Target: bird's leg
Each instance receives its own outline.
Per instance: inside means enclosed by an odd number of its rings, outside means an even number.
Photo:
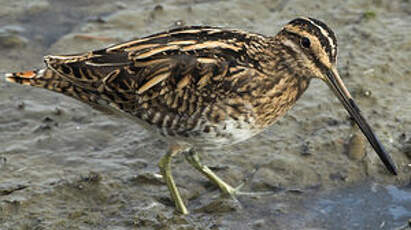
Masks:
[[[239,189],[244,185],[242,184],[236,188],[234,188],[225,182],[220,178],[209,168],[205,165],[203,165],[200,161],[200,159],[197,153],[194,149],[190,149],[189,151],[184,152],[185,157],[188,162],[195,168],[208,178],[211,181],[218,186],[220,190],[224,193],[228,195],[233,196],[240,193]]]
[[[201,163],[197,152],[193,149],[189,149],[189,150],[184,152],[185,157],[188,162],[195,168],[208,178],[211,181],[218,186],[221,191],[225,194],[229,195],[235,199],[235,195],[241,195],[257,197],[262,196],[268,195],[272,195],[274,193],[270,192],[243,192],[239,190],[244,186],[244,182],[242,183],[238,186],[234,188],[225,182],[220,178],[209,168]]]
[[[161,158],[158,164],[161,173],[165,181],[170,192],[171,196],[175,203],[176,209],[184,215],[188,214],[188,211],[183,201],[176,185],[173,178],[171,170],[171,163],[172,157],[173,157],[184,150],[181,147],[177,145],[172,145],[169,149],[167,153]]]

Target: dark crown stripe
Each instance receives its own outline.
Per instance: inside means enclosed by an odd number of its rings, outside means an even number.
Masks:
[[[336,37],[334,33],[327,25],[322,22],[318,20],[313,18],[308,18],[316,24],[321,27],[328,32],[328,36],[331,37],[332,41],[333,41],[335,46],[337,45],[337,41]]]
[[[318,38],[321,44],[325,49],[326,53],[328,54],[331,61],[332,63],[335,59],[335,57],[336,39],[334,33],[323,23],[317,20],[313,19],[297,18],[290,22],[290,24],[297,26],[303,27],[306,31],[312,34]],[[329,34],[324,34],[321,30],[322,29],[328,33]],[[333,44],[330,43],[330,39],[331,40]]]
[[[333,46],[332,47],[332,52],[333,58],[335,58],[337,53],[337,40],[335,34],[327,25],[322,22],[318,20],[313,18],[309,18],[309,19],[328,33],[328,38],[330,38],[332,42]]]

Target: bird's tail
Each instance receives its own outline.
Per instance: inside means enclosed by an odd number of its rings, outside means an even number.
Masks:
[[[51,90],[52,90],[50,86],[53,81],[53,79],[57,79],[59,77],[50,70],[46,68],[42,69],[27,71],[11,73],[6,73],[5,76],[6,81],[20,84],[34,86],[43,88],[47,88]]]
[[[96,93],[91,91],[77,85],[66,79],[62,77],[55,71],[46,67],[46,68],[35,70],[21,72],[9,73],[5,74],[6,81],[20,84],[38,87],[43,88],[60,93],[64,94],[68,96],[72,97],[87,103],[95,103],[96,98],[92,96]]]
[[[6,73],[5,76],[6,81],[19,84],[33,86],[43,88],[66,95],[67,96],[74,98],[90,105],[96,109],[104,112],[110,114],[114,113],[111,107],[116,108],[118,107],[115,104],[108,108],[107,108],[106,104],[111,104],[107,98],[102,98],[100,94],[96,90],[92,90],[74,83],[63,77],[58,73],[51,69],[46,67],[42,69],[27,71],[11,73]]]

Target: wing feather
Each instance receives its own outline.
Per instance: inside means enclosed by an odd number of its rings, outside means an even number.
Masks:
[[[236,76],[247,77],[254,72],[253,67],[247,64],[244,44],[250,39],[250,35],[239,31],[229,31],[211,27],[192,27],[174,30],[127,42],[104,49],[78,55],[50,56],[45,58],[47,66],[66,80],[79,87],[95,92],[93,97],[107,99],[119,109],[132,114],[138,113],[141,109],[154,108],[158,111],[165,110],[175,114],[193,113],[204,103],[213,103],[220,97],[229,94],[234,86],[232,82],[245,82],[243,81],[232,81]],[[189,108],[185,112],[180,108]],[[185,105],[188,101],[193,105]]]

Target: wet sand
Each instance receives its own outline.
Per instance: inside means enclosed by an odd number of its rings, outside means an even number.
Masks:
[[[0,81],[0,229],[348,229],[406,229],[407,222],[411,217],[411,121],[411,2],[406,0],[390,1],[354,1],[314,3],[304,1],[232,0],[222,1],[192,0],[110,1],[106,0],[68,1],[58,0],[50,1],[0,0],[0,73],[27,70],[43,66],[42,56],[49,54],[67,54],[102,48],[111,44],[169,29],[179,25],[209,25],[243,29],[274,36],[285,23],[300,15],[318,18],[327,23],[337,34],[339,49],[338,65],[341,76],[367,119],[399,167],[399,177],[391,176],[383,166],[369,144],[362,141],[357,129],[353,127],[344,109],[324,83],[313,79],[309,88],[296,105],[284,118],[258,136],[237,145],[202,154],[203,162],[210,166],[228,183],[236,186],[245,180],[244,191],[268,191],[274,194],[258,197],[237,196],[238,201],[220,196],[220,192],[185,162],[181,156],[173,161],[174,176],[191,213],[188,217],[176,215],[166,186],[158,176],[157,162],[167,149],[167,145],[130,120],[99,112],[82,103],[46,90],[21,86]]]

